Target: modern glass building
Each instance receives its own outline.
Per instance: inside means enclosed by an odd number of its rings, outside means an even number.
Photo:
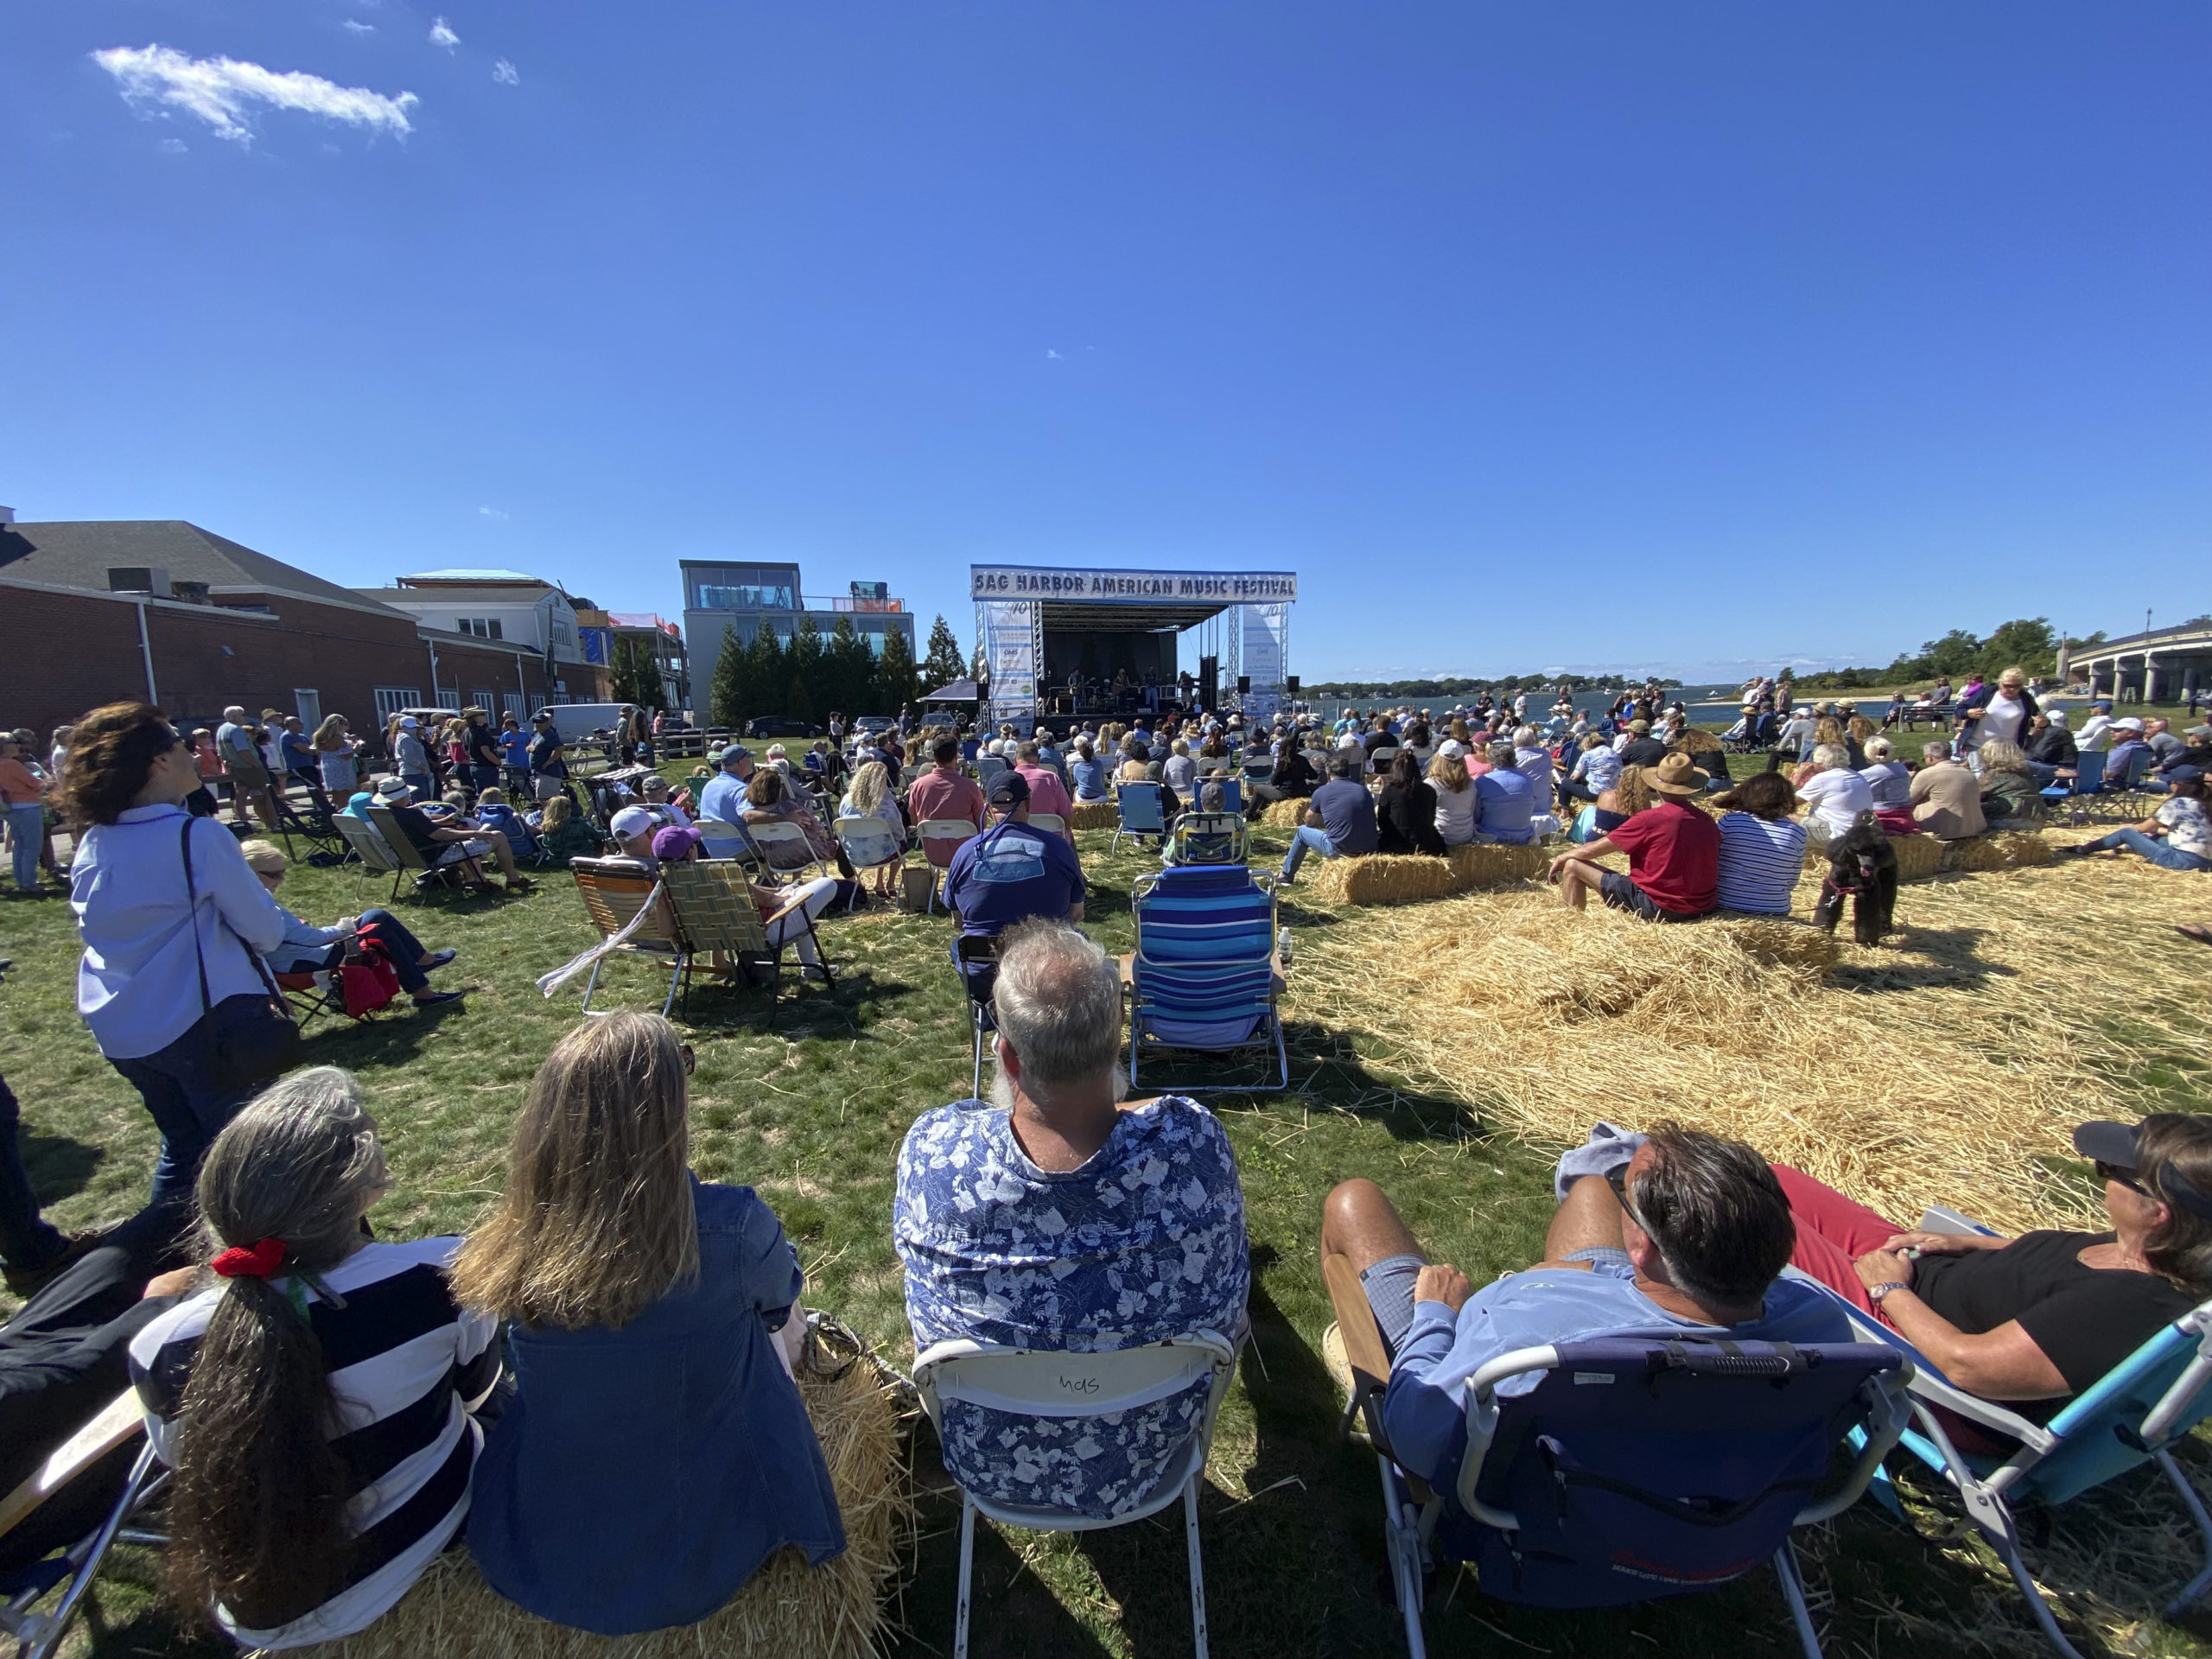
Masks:
[[[786,645],[807,620],[826,640],[841,620],[848,621],[879,657],[889,632],[902,632],[911,653],[916,645],[914,618],[900,599],[889,596],[885,582],[854,582],[847,597],[810,596],[803,592],[799,566],[793,563],[680,560],[684,590],[683,634],[690,654],[695,699],[703,705],[727,631],[741,644],[749,643],[765,621]]]

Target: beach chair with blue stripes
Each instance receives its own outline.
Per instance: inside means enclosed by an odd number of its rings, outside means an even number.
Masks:
[[[1275,904],[1273,885],[1240,864],[1173,866],[1137,881],[1131,893],[1137,949],[1123,965],[1131,995],[1130,1084],[1138,1088],[1141,1056],[1169,1049],[1224,1054],[1251,1047],[1273,1047],[1275,1080],[1255,1085],[1177,1086],[1179,1092],[1192,1093],[1231,1087],[1252,1091],[1279,1090],[1287,1085],[1287,1059],[1278,1002],[1284,986],[1274,959]]]

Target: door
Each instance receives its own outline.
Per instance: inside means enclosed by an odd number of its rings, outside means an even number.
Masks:
[[[296,711],[306,732],[312,734],[322,721],[319,689],[295,689]]]

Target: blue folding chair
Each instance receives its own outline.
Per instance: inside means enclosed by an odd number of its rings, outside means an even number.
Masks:
[[[1192,1094],[1230,1087],[1251,1091],[1279,1090],[1287,1085],[1287,1060],[1277,1001],[1283,988],[1274,961],[1275,907],[1273,885],[1241,865],[1183,865],[1139,879],[1131,893],[1137,946],[1127,966],[1131,991],[1130,1084],[1137,1088],[1140,1055],[1149,1047],[1221,1053],[1271,1044],[1277,1061],[1275,1081],[1257,1085],[1215,1085],[1180,1089]]]
[[[2212,1518],[2168,1450],[2212,1414],[2212,1301],[2206,1302],[2150,1338],[2128,1358],[2043,1425],[1958,1389],[1901,1336],[1839,1296],[1861,1344],[1889,1347],[1910,1361],[1914,1426],[1901,1436],[1901,1446],[1958,1490],[1970,1519],[2004,1561],[2045,1637],[2065,1659],[2082,1659],[2063,1634],[2021,1555],[2016,1510],[2031,1504],[2053,1507],[2148,1462],[2155,1462],[2178,1494],[2205,1544],[2203,1567],[2163,1611],[2169,1619],[2182,1614],[2212,1587]],[[1942,1420],[1946,1412],[2019,1443],[2018,1451],[2002,1458],[1961,1451]],[[1931,1211],[1922,1218],[1922,1231],[1990,1232],[1953,1212]]]
[[[2156,761],[2156,752],[2146,746],[2130,752],[2121,775],[2115,776],[2107,772],[2100,793],[2121,797],[2127,802],[2122,811],[2139,810],[2135,804],[2142,795],[2144,781]]]
[[[1473,1563],[1483,1592],[1499,1599],[1556,1608],[1592,1609],[1716,1588],[1771,1563],[1808,1659],[1821,1656],[1789,1536],[1793,1529],[1827,1521],[1856,1503],[1907,1426],[1911,1363],[1900,1352],[1852,1344],[1799,1345],[1696,1338],[1676,1328],[1515,1351],[1485,1364],[1466,1382],[1464,1437],[1433,1471],[1403,1471],[1389,1452],[1381,1411],[1389,1370],[1364,1292],[1343,1257],[1325,1257],[1324,1266],[1353,1384],[1343,1427],[1363,1417],[1384,1487],[1387,1548],[1409,1652],[1423,1659],[1423,1573],[1430,1557]],[[1829,1478],[1830,1454],[1856,1430],[1858,1450],[1847,1474]],[[1509,1380],[1529,1378],[1522,1393],[1502,1392]]]
[[[1154,781],[1118,782],[1114,785],[1118,819],[1109,851],[1118,853],[1119,842],[1124,835],[1135,836],[1151,835],[1165,837],[1166,830],[1162,785]]]
[[[2070,784],[2058,783],[2040,791],[2044,799],[2055,803],[2063,803],[2098,793],[2102,785],[2107,756],[2104,751],[2079,753],[2075,763],[2075,776]],[[2086,822],[2087,810],[2076,804],[2069,814],[2069,822]]]

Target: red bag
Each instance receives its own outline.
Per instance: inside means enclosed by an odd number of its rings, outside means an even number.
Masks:
[[[372,933],[359,934],[359,953],[342,961],[336,971],[347,1016],[357,1020],[386,1007],[397,997],[399,990],[398,978],[385,950]]]

